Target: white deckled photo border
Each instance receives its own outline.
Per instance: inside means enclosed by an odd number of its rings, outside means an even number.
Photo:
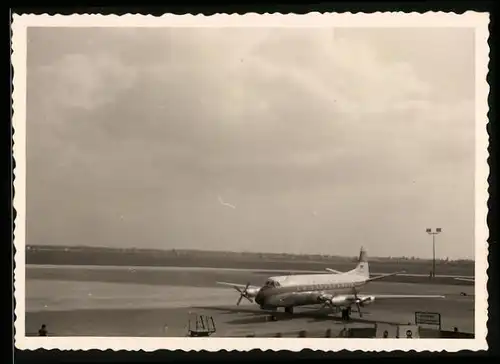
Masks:
[[[13,15],[12,31],[13,99],[13,153],[15,160],[13,206],[17,213],[14,232],[15,260],[14,277],[15,317],[15,344],[18,349],[103,350],[138,350],[151,351],[159,349],[194,351],[205,350],[209,351],[230,350],[247,351],[255,349],[299,351],[305,349],[328,351],[353,350],[372,351],[438,351],[487,350],[488,294],[487,290],[488,248],[487,240],[489,236],[487,222],[488,181],[489,167],[487,161],[488,134],[486,128],[488,121],[488,103],[489,87],[487,80],[489,57],[489,14],[469,11],[463,14],[428,12],[423,14],[398,12],[390,13],[357,14],[313,13],[301,15],[264,14],[250,13],[243,15],[234,14],[200,15],[180,15],[166,14],[162,16],[77,14],[69,15]],[[475,339],[425,339],[411,340],[389,339],[366,339],[262,338],[189,338],[97,337],[25,337],[25,296],[26,178],[26,89],[27,27],[44,27],[253,27],[462,27],[475,28],[475,112],[476,133],[475,176]]]

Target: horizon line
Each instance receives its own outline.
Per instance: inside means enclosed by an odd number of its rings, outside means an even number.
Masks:
[[[159,248],[137,247],[111,247],[87,245],[61,245],[39,244],[26,245],[27,250],[32,247],[41,248],[73,249],[78,248],[97,249],[120,250],[156,251],[165,252],[179,251],[194,252],[219,253],[251,254],[258,255],[256,254],[305,257],[322,257],[357,258],[359,254],[351,255],[337,255],[317,253],[297,253],[275,252],[244,251],[224,250],[214,250],[190,248],[171,248],[165,249]],[[400,259],[413,260],[432,261],[432,258],[427,258],[411,256],[370,256],[371,259]],[[447,259],[451,262],[456,261],[466,261],[475,263],[475,259],[469,258],[455,258]],[[446,261],[446,258],[436,258],[436,261]]]

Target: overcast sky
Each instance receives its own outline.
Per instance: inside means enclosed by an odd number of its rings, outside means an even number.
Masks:
[[[466,29],[279,29],[198,29],[190,28],[120,29],[32,28],[28,31],[27,192],[27,244],[87,245],[121,247],[188,248],[357,255],[362,245],[374,256],[432,256],[431,238],[425,232],[426,227],[440,227],[444,230],[437,240],[437,257],[474,257],[474,32]]]

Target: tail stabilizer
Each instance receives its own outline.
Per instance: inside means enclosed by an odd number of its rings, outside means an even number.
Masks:
[[[349,272],[352,274],[354,274],[369,278],[370,276],[368,258],[366,251],[363,247],[361,247],[357,265],[354,269]]]

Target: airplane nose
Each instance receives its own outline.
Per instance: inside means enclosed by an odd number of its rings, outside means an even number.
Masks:
[[[260,305],[262,305],[264,302],[264,296],[262,290],[259,290],[255,298],[255,302]]]

